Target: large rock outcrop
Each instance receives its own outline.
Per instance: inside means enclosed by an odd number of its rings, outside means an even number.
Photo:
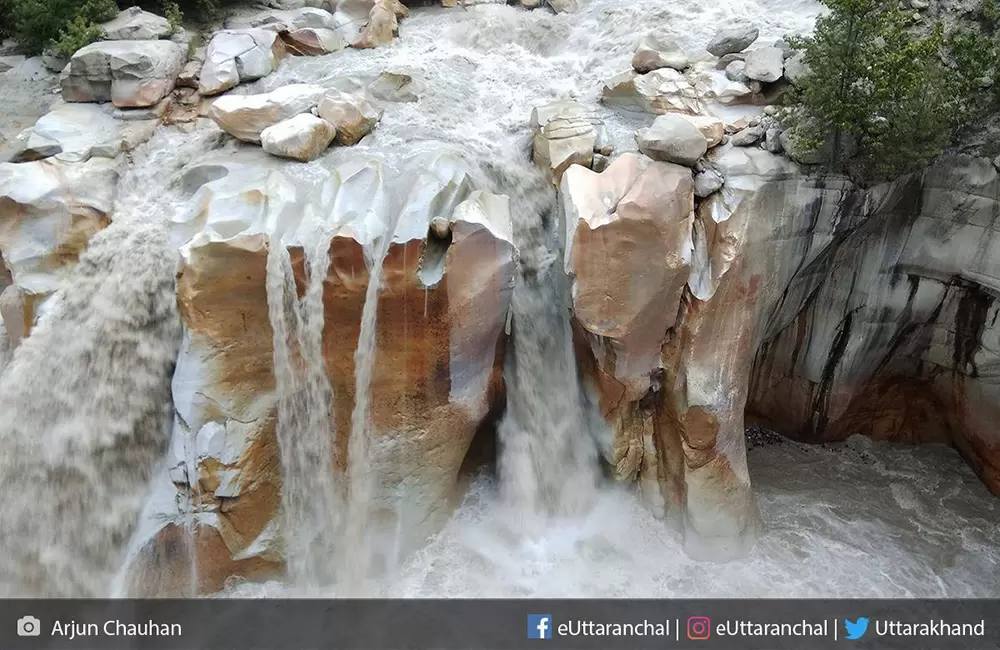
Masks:
[[[338,476],[343,473],[355,399],[355,355],[370,274],[366,261],[377,241],[389,236],[378,306],[374,373],[371,386],[371,463],[379,481],[372,503],[373,520],[394,529],[405,512],[404,548],[438,527],[461,495],[462,462],[476,432],[502,393],[502,341],[516,262],[507,198],[475,190],[461,162],[446,153],[415,160],[397,177],[376,160],[357,158],[333,168],[320,188],[299,183],[271,159],[253,150],[193,163],[185,174],[185,186],[193,191],[187,213],[177,217],[171,234],[181,251],[178,297],[186,333],[174,380],[175,409],[173,486],[161,486],[166,495],[132,561],[126,591],[142,594],[176,593],[185,589],[187,554],[162,552],[185,537],[183,513],[195,509],[198,522],[195,537],[201,592],[217,591],[232,576],[254,577],[279,571],[284,560],[278,521],[282,484],[276,428],[277,389],[267,280],[269,255],[277,245],[287,249],[298,295],[320,289],[324,315],[322,353],[333,396],[331,420],[326,427]],[[329,267],[319,286],[309,277],[317,255],[329,255]]]
[[[943,159],[923,173],[865,191],[836,176],[807,176],[786,159],[763,150],[724,146],[708,153],[709,163],[726,179],[723,187],[700,202],[687,223],[681,216],[694,205],[689,184],[681,173],[651,181],[659,164],[628,153],[599,175],[574,166],[563,177],[562,192],[567,218],[567,271],[572,277],[578,363],[601,405],[610,435],[605,451],[620,480],[637,481],[645,498],[682,520],[688,552],[700,558],[723,559],[744,553],[760,529],[745,458],[744,417],[801,440],[832,441],[860,432],[879,439],[952,443],[994,492],[1000,493],[1000,438],[992,426],[1000,400],[994,388],[998,277],[992,222],[1000,203],[1000,178],[988,160],[965,157]],[[656,235],[672,223],[678,228],[677,238]],[[634,219],[636,204],[650,216]],[[680,231],[694,235],[685,243]]]

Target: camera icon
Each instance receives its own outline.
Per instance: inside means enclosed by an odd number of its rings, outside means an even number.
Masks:
[[[711,634],[711,621],[709,617],[701,616],[690,616],[687,621],[687,635],[690,640],[706,640],[710,638]]]
[[[23,637],[39,636],[41,631],[41,624],[39,619],[33,616],[28,615],[17,620],[17,632],[18,636]]]

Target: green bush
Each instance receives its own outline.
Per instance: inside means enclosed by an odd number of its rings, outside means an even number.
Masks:
[[[944,83],[947,77],[940,56],[944,40],[940,29],[925,37],[913,36],[909,30],[909,18],[895,0],[823,0],[831,12],[817,20],[815,32],[810,38],[797,41],[794,46],[805,49],[805,61],[811,71],[791,98],[800,106],[802,127],[799,138],[809,150],[829,146],[830,164],[837,169],[847,167],[863,180],[888,177],[911,171],[941,151],[948,143],[953,117],[950,113],[950,91]],[[847,142],[856,146],[849,161],[845,155]]]
[[[60,32],[53,46],[54,51],[64,57],[69,58],[78,50],[85,46],[102,39],[105,35],[100,25],[88,21],[79,15]]]
[[[118,13],[118,7],[114,0],[8,0],[11,4],[11,22],[13,26],[13,33],[20,45],[30,53],[37,53],[47,47],[54,46],[65,37],[67,48],[74,38],[81,38],[95,33],[92,28],[115,17]]]

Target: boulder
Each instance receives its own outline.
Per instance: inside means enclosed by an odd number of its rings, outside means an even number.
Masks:
[[[214,100],[209,110],[209,116],[227,133],[240,140],[248,142],[260,142],[261,131],[296,115],[309,112],[319,103],[325,92],[323,87],[311,84],[292,84],[277,89],[269,93],[254,95],[227,95]]]
[[[725,129],[724,123],[718,118],[709,116],[678,114],[681,117],[696,126],[705,138],[708,148],[714,147],[720,144],[724,135]]]
[[[784,56],[780,49],[773,47],[765,47],[753,50],[747,53],[744,73],[747,78],[771,84],[781,78],[784,70]]]
[[[532,151],[532,158],[535,165],[547,172],[553,184],[558,185],[563,174],[570,165],[579,164],[588,167],[592,166],[594,153],[598,146],[599,133],[605,130],[603,124],[597,115],[580,104],[571,100],[562,100],[533,109],[530,122],[534,133]]]
[[[463,462],[479,428],[502,398],[502,348],[517,260],[508,198],[476,189],[459,158],[447,153],[403,161],[398,173],[367,156],[347,160],[319,178],[300,180],[250,150],[195,161],[184,176],[211,180],[197,189],[171,226],[173,240],[181,245],[177,295],[186,333],[173,382],[175,417],[169,475],[154,487],[160,495],[125,570],[129,594],[215,592],[234,576],[266,577],[297,566],[296,535],[281,516],[283,499],[333,500],[333,508],[345,508],[337,494],[288,492],[321,486],[326,479],[342,484],[356,394],[355,357],[367,294],[379,299],[373,356],[387,361],[372,366],[369,425],[370,447],[366,468],[381,477],[408,477],[373,485],[369,531],[376,554],[381,539],[392,540],[405,555],[449,519],[465,488]],[[279,398],[301,384],[321,391],[328,385],[330,417],[313,424],[300,440],[311,445],[326,442],[337,461],[319,464],[334,475],[321,477],[306,473],[283,485],[281,450],[284,433]],[[319,336],[308,343],[322,375],[287,377],[288,367],[276,371],[275,326],[295,327],[297,307],[283,304],[288,284],[314,303],[305,314],[323,314]],[[189,554],[161,552],[175,541],[192,505],[198,510],[197,585],[187,584]],[[370,293],[367,259],[374,237],[388,238],[379,290]],[[184,454],[185,444],[198,450],[194,459]]]
[[[339,29],[347,42],[352,43],[356,41],[363,30],[369,22],[371,13],[375,5],[374,0],[340,0],[333,14]]]
[[[765,129],[761,126],[750,126],[734,134],[731,139],[732,145],[738,147],[746,147],[756,145],[765,135]]]
[[[12,162],[24,162],[59,155],[61,159],[71,162],[86,160],[93,156],[114,158],[122,151],[124,140],[124,127],[103,107],[92,104],[58,103],[32,126],[18,136],[19,152],[12,158]]]
[[[742,52],[757,40],[759,33],[758,28],[748,25],[741,25],[719,30],[706,47],[707,51],[713,55],[719,57],[729,54]]]
[[[336,90],[326,92],[320,101],[317,110],[318,115],[336,128],[336,144],[348,146],[354,145],[370,132],[381,119],[384,111],[370,103],[364,95],[344,93]]]
[[[292,32],[303,29],[336,30],[340,29],[340,24],[332,13],[321,8],[309,7],[302,7],[297,9],[270,11],[251,20],[249,27],[260,27],[280,32]]]
[[[718,171],[712,168],[706,168],[694,176],[694,190],[695,196],[702,198],[707,197],[721,189],[724,184],[724,178]]]
[[[154,40],[168,38],[172,35],[174,30],[167,19],[134,6],[121,11],[115,19],[101,25],[107,40]]]
[[[717,70],[724,70],[734,61],[745,61],[745,54],[741,53],[731,53],[723,56],[718,59],[715,66]]]
[[[65,272],[73,266],[92,235],[108,225],[113,209],[118,179],[116,162],[106,158],[92,158],[85,162],[71,163],[50,159],[33,162],[0,164],[0,254],[15,283],[26,293],[38,295],[50,293],[58,288]]]
[[[66,102],[113,102],[116,106],[125,108],[146,107],[154,105],[173,90],[177,78],[185,62],[187,53],[184,47],[171,41],[158,40],[154,41],[101,41],[85,46],[74,54],[61,78],[62,96]]]
[[[670,40],[661,39],[653,35],[648,35],[640,41],[632,60],[632,65],[635,70],[642,74],[666,67],[681,71],[688,67],[690,62],[687,56],[676,43]]]
[[[399,26],[393,0],[375,0],[374,5],[370,11],[368,21],[351,45],[356,48],[373,48],[388,45],[398,34]]]
[[[775,127],[771,127],[766,130],[765,135],[765,149],[772,153],[781,153],[783,150],[783,145],[781,144],[780,137],[782,129]]]
[[[746,62],[742,60],[735,60],[725,67],[725,76],[731,81],[745,83],[748,78],[746,74]]]
[[[305,162],[315,159],[327,149],[336,135],[336,128],[325,120],[308,113],[304,113],[279,122],[263,130],[260,135],[261,144],[264,151],[273,155],[297,160]]]
[[[216,95],[245,82],[265,77],[275,70],[286,52],[283,42],[275,31],[263,29],[246,29],[244,30],[228,30],[216,33],[208,45],[205,62],[201,70],[199,81],[199,92],[205,96]]]
[[[579,0],[547,0],[549,7],[553,9],[557,13],[572,13],[579,10]]]
[[[685,165],[689,167],[694,166],[707,150],[707,140],[698,127],[682,116],[668,114],[656,118],[651,126],[638,132],[636,138],[639,150],[655,160]]]
[[[784,62],[784,75],[786,79],[793,84],[798,84],[810,74],[810,69],[805,60],[805,51],[800,51],[795,53]]]
[[[415,102],[419,100],[419,95],[423,90],[423,85],[407,73],[395,70],[385,70],[368,86],[368,92],[377,99],[384,101],[396,103],[404,103]]]
[[[283,33],[281,37],[289,51],[294,54],[310,56],[317,56],[331,53],[341,50],[347,45],[339,31],[330,29],[306,27]]]
[[[606,82],[603,88],[601,100],[605,105],[624,108],[633,111],[661,114],[676,112],[695,114],[704,113],[704,107],[695,89],[688,81],[682,73],[670,68],[663,68],[641,75],[631,72],[617,75]]]
[[[743,82],[730,80],[725,73],[713,71],[703,71],[693,75],[696,93],[704,102],[713,100],[725,105],[737,104],[747,102],[752,97],[754,90],[747,84],[754,84],[759,83],[749,81]]]

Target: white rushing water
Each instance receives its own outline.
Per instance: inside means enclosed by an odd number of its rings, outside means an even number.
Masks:
[[[166,449],[170,377],[181,333],[174,291],[175,258],[165,246],[165,233],[157,227],[121,227],[114,224],[94,237],[65,288],[51,299],[31,335],[17,348],[0,381],[0,483],[5,495],[0,504],[0,596],[104,596],[142,507],[149,479]]]
[[[374,136],[353,149],[335,148],[317,162],[286,164],[288,174],[305,176],[355,155],[375,155],[390,164],[449,145],[468,157],[485,187],[510,196],[516,241],[521,257],[505,371],[509,405],[499,428],[498,479],[481,476],[444,530],[371,587],[367,520],[373,477],[366,471],[370,440],[369,405],[383,246],[377,240],[367,259],[371,277],[355,359],[357,398],[349,433],[333,430],[333,394],[322,364],[322,284],[330,259],[320,236],[306,254],[304,297],[298,298],[287,251],[275,246],[268,258],[268,307],[275,342],[274,359],[283,479],[282,508],[290,584],[236,585],[227,596],[274,596],[325,593],[403,596],[994,596],[1000,592],[1000,507],[952,450],[936,447],[909,448],[854,439],[845,445],[810,447],[789,443],[757,447],[749,452],[750,469],[767,531],[748,558],[727,564],[704,564],[686,558],[681,539],[622,488],[604,482],[572,354],[565,284],[554,222],[555,193],[530,166],[528,121],[532,107],[572,97],[602,115],[619,151],[635,148],[633,132],[653,117],[624,117],[598,104],[602,80],[627,69],[636,43],[645,33],[656,30],[696,54],[719,27],[742,19],[761,27],[761,44],[810,29],[819,7],[810,0],[582,0],[580,13],[560,15],[493,4],[454,9],[419,7],[401,25],[400,38],[387,48],[286,59],[276,73],[235,93],[261,92],[299,81],[351,87],[353,78],[365,84],[387,68],[415,76],[421,101],[390,104]],[[0,481],[9,496],[1,505],[0,549],[0,595],[102,595],[136,519],[169,427],[158,408],[169,402],[169,370],[178,336],[173,290],[174,253],[157,227],[186,200],[175,181],[182,166],[227,140],[210,131],[187,134],[165,127],[138,150],[120,186],[116,225],[94,238],[67,289],[0,375]],[[349,435],[346,483],[332,478],[337,435]],[[39,486],[33,493],[18,488],[28,481]]]

